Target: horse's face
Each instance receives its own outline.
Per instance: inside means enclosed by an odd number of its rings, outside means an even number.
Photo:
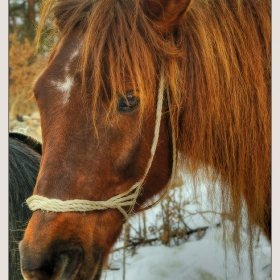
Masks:
[[[95,132],[92,121],[90,96],[83,96],[79,90],[80,86],[79,73],[71,71],[77,62],[82,37],[77,29],[68,39],[63,42],[50,62],[37,81],[34,91],[40,110],[42,122],[43,154],[40,171],[34,193],[49,198],[57,198],[61,200],[78,199],[83,199],[95,201],[105,201],[116,195],[126,191],[143,176],[150,156],[150,149],[154,135],[155,115],[155,108],[148,108],[146,118],[140,130],[138,122],[138,100],[128,79],[126,86],[128,101],[120,96],[119,101],[116,105],[115,112],[107,116],[108,102],[104,100],[100,105],[96,121],[98,136]],[[80,279],[91,279],[92,275],[98,274],[97,269],[102,267],[103,261],[121,231],[124,217],[118,210],[108,210],[83,213],[48,213],[41,211],[35,211],[26,231],[24,240],[21,244],[21,252],[23,257],[22,266],[24,271],[35,271],[42,274],[46,273],[52,276],[57,275],[75,275]],[[170,168],[171,162],[168,135],[164,119],[160,134],[160,138],[154,161],[145,183],[143,195],[137,200],[141,204],[160,190],[167,182],[170,175]],[[68,263],[67,267],[63,269],[64,263]]]
[[[76,68],[81,52],[81,46],[83,42],[83,31],[78,27],[58,45],[47,65],[37,81],[34,90],[35,96],[40,110],[43,145],[43,153],[40,170],[34,193],[44,197],[65,200],[81,199],[95,201],[105,201],[116,195],[123,193],[143,177],[150,155],[150,151],[154,136],[156,105],[146,106],[144,122],[139,126],[139,100],[137,96],[137,89],[132,87],[132,82],[128,75],[125,79],[124,84],[127,100],[120,95],[111,113],[107,115],[111,102],[106,98],[100,99],[94,122],[92,116],[92,92],[81,93],[81,82],[80,73]],[[120,234],[125,217],[117,209],[106,210],[81,213],[77,212],[57,213],[38,211],[34,212],[26,230],[24,238],[20,245],[22,273],[26,279],[99,279],[102,267],[114,243]],[[161,121],[158,144],[153,161],[134,209],[135,213],[143,203],[156,194],[165,187],[171,174],[172,158],[172,152],[168,128],[168,114],[165,114]],[[158,95],[155,91],[155,102]]]

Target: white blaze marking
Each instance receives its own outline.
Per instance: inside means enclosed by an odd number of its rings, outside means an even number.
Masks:
[[[78,56],[80,48],[77,49],[72,53],[70,57],[70,61],[74,59],[77,55]]]
[[[63,103],[64,105],[69,102],[70,92],[73,85],[73,78],[67,76],[63,82],[59,82],[53,81],[51,82],[57,89],[63,93]]]
[[[70,55],[69,60],[66,65],[65,67],[65,71],[68,72],[69,70],[69,66],[75,57],[77,57],[79,53],[80,49],[80,44],[79,47]]]
[[[62,82],[55,81],[51,81],[51,84],[55,86],[57,90],[61,91],[63,94],[63,101],[62,99],[63,105],[64,105],[69,102],[70,95],[71,89],[73,85],[74,80],[73,77],[67,76],[66,76]],[[70,66],[70,65],[74,58],[78,56],[81,46],[81,42],[78,46],[72,53],[69,57],[69,59],[65,66],[64,71],[65,69],[66,75],[69,74]]]

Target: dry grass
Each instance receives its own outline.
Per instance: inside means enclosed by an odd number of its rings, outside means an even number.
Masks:
[[[29,42],[27,38],[21,44],[17,39],[17,34],[10,34],[9,39],[9,114],[10,118],[26,115],[28,116],[34,112],[38,110],[36,102],[32,98],[32,86],[35,78],[38,72],[39,65],[39,61],[35,55],[35,49],[33,45]]]
[[[33,97],[32,87],[35,79],[38,73],[41,62],[42,59],[35,55],[35,46],[25,37],[23,44],[16,38],[18,37],[16,33],[9,34],[9,131],[16,131],[30,135],[41,141],[41,135],[40,118],[37,105],[35,99]]]
[[[187,210],[187,206],[198,203],[196,196],[190,197],[186,194],[183,185],[185,183],[180,175],[178,175],[171,188],[166,194],[164,198],[160,203],[160,210],[155,217],[154,221],[150,220],[147,224],[148,212],[144,212],[136,216],[129,224],[127,236],[127,249],[133,255],[139,247],[147,245],[159,244],[163,244],[170,247],[179,245],[188,241],[191,236],[197,240],[203,238],[209,226],[193,228],[188,225],[186,221],[190,221],[196,215],[200,214],[199,210],[192,213]],[[210,213],[214,215],[222,216],[222,213],[211,211],[204,211],[204,214]],[[123,247],[113,249],[112,253],[123,249]],[[124,232],[120,238],[120,242],[124,240]],[[219,223],[214,226],[220,227],[220,223]],[[213,226],[215,225],[209,221],[208,222]]]

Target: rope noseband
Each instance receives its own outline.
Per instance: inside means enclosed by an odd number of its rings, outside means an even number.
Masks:
[[[127,222],[131,215],[145,179],[150,169],[155,153],[158,142],[160,127],[164,94],[165,87],[163,74],[162,72],[159,87],[159,91],[157,103],[156,119],[154,132],[154,136],[151,148],[151,154],[144,174],[141,180],[136,183],[127,191],[113,197],[105,201],[93,201],[76,199],[63,201],[58,199],[52,199],[37,195],[33,195],[26,200],[29,207],[32,211],[41,210],[53,212],[81,212],[111,209],[118,209],[124,216]],[[171,185],[174,177],[176,160],[176,152],[174,131],[172,131],[173,153],[173,163],[172,172],[168,187]],[[167,88],[168,105],[170,102],[169,90]],[[125,211],[123,207],[130,207],[128,212]],[[173,127],[172,118],[171,118],[171,127]],[[150,206],[143,209],[144,210],[150,208]],[[157,204],[162,198],[153,205]]]

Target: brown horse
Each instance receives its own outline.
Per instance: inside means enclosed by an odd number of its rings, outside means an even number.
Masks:
[[[38,39],[51,19],[56,25],[58,39],[53,47],[45,67],[34,86],[34,93],[40,110],[43,142],[43,152],[40,169],[34,192],[35,198],[57,199],[58,204],[77,199],[96,202],[95,209],[100,206],[101,210],[54,210],[41,206],[36,207],[20,244],[21,266],[25,279],[100,279],[103,265],[114,243],[120,234],[126,216],[143,210],[151,198],[165,190],[174,169],[183,168],[194,178],[194,186],[199,180],[199,175],[208,180],[213,202],[219,201],[235,223],[234,238],[237,250],[240,246],[239,234],[242,222],[243,205],[245,200],[249,220],[248,231],[252,238],[257,225],[270,237],[270,174],[270,15],[271,9],[269,0],[67,0],[46,0],[42,7],[41,20],[38,30]],[[137,189],[136,204],[110,205],[112,199],[134,194]],[[221,198],[214,191],[214,185],[221,186]],[[140,181],[140,187],[130,188]],[[151,146],[156,146],[154,155]]]

